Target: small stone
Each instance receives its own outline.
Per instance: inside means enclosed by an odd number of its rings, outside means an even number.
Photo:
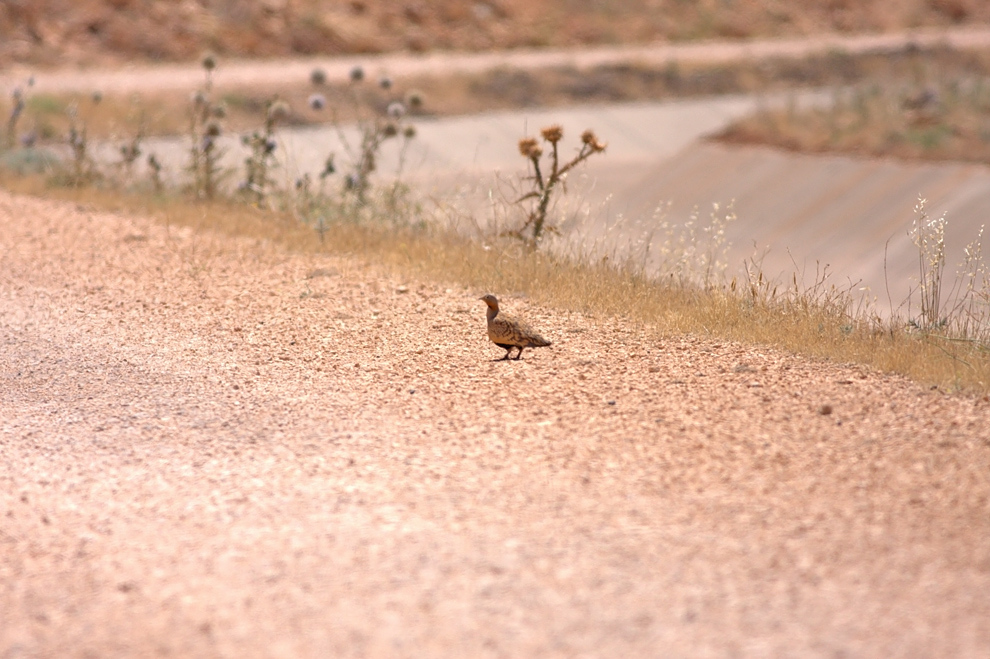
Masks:
[[[832,406],[828,404],[822,404],[817,410],[818,415],[826,416],[832,414],[833,410]]]

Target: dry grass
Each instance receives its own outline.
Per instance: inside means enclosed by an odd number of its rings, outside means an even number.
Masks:
[[[389,268],[408,276],[467,285],[479,290],[523,295],[540,304],[599,315],[625,318],[646,325],[664,336],[691,334],[776,347],[806,356],[838,362],[863,364],[887,372],[896,372],[944,390],[983,394],[990,392],[990,351],[977,342],[915,331],[909,326],[885,324],[849,313],[849,299],[839,292],[822,287],[803,291],[780,291],[769,288],[755,272],[752,281],[705,288],[644,276],[640,267],[605,260],[580,262],[530,250],[512,241],[483,244],[446,231],[419,228],[395,229],[341,222],[326,228],[322,240],[314,231],[289,217],[230,202],[196,203],[184,199],[128,195],[94,189],[47,189],[41,178],[0,179],[0,183],[16,192],[45,195],[122,212],[147,214],[169,224],[270,241],[292,250],[337,252],[351,255],[375,267]],[[590,353],[596,350],[593,337],[584,337]]]

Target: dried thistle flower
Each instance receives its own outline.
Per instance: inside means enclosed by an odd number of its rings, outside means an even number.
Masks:
[[[387,113],[389,117],[396,119],[400,119],[405,114],[406,110],[405,105],[398,101],[394,101],[388,105],[387,109]]]
[[[395,123],[390,121],[385,124],[382,131],[384,136],[387,138],[395,137],[398,133],[398,128]]]
[[[205,128],[205,135],[212,137],[216,137],[220,135],[222,131],[222,127],[219,121],[210,121]]]
[[[406,97],[406,103],[408,107],[415,111],[420,109],[424,104],[424,98],[423,93],[417,90],[411,90]]]
[[[518,146],[520,154],[528,158],[539,158],[542,154],[542,150],[535,138],[529,137],[520,139]]]
[[[321,86],[325,84],[327,80],[327,76],[325,70],[319,67],[316,67],[311,71],[310,76],[310,81],[312,85],[317,86]]]
[[[605,150],[607,143],[600,142],[592,129],[587,129],[582,134],[581,139],[584,144],[589,146],[594,152],[600,152]]]
[[[416,135],[416,130],[415,126],[411,125],[407,125],[404,129],[403,134],[406,139],[413,139]]]
[[[227,110],[225,104],[215,104],[211,109],[211,114],[214,118],[219,119],[226,118],[227,114]]]
[[[563,128],[559,125],[555,124],[542,129],[541,134],[544,139],[549,142],[554,144],[560,141],[563,137]]]
[[[386,90],[391,89],[393,83],[390,77],[386,76],[382,76],[379,81],[379,85],[381,89]]]
[[[310,96],[308,100],[308,104],[311,109],[315,111],[319,111],[325,108],[326,104],[326,99],[324,95],[317,93]]]
[[[101,91],[97,90],[92,93],[91,99],[94,105],[99,105],[103,98],[103,95]]]
[[[205,94],[201,91],[195,91],[191,96],[191,102],[194,107],[199,108],[207,104],[207,98]]]
[[[268,117],[271,121],[276,122],[286,119],[289,115],[291,110],[289,106],[285,101],[277,100],[270,104],[268,111]]]
[[[351,81],[356,83],[361,82],[364,78],[364,69],[360,66],[356,66],[351,69],[349,76]]]
[[[217,60],[215,54],[209,53],[204,55],[201,61],[201,64],[204,69],[209,72],[214,70],[217,65]]]

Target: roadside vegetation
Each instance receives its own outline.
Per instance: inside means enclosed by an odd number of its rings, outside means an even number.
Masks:
[[[928,53],[908,52],[900,75],[870,76],[834,89],[831,102],[815,107],[766,107],[760,112],[735,123],[713,138],[728,143],[765,145],[807,153],[827,152],[928,160],[951,160],[990,163],[990,61],[984,56],[973,56],[946,66],[947,57],[930,57]]]
[[[823,276],[807,288],[767,279],[755,261],[735,270],[726,260],[725,226],[734,219],[731,208],[715,208],[682,224],[659,222],[654,241],[634,253],[562,252],[551,247],[557,225],[553,202],[566,192],[559,176],[590,157],[607,157],[607,138],[590,130],[580,136],[565,136],[558,126],[543,127],[538,138],[520,135],[520,184],[530,192],[501,202],[505,225],[467,232],[445,221],[397,176],[388,178],[377,173],[378,149],[389,140],[415,140],[415,124],[409,112],[409,92],[399,90],[391,80],[368,81],[362,69],[353,70],[345,99],[358,123],[360,139],[338,154],[329,153],[323,171],[303,176],[286,190],[275,185],[271,172],[280,165],[273,156],[280,128],[292,113],[291,104],[274,94],[257,114],[254,129],[241,135],[250,152],[241,169],[224,169],[215,157],[216,138],[228,130],[229,114],[214,84],[215,59],[205,58],[203,87],[187,101],[188,164],[181,185],[169,185],[154,154],[142,152],[142,122],[120,143],[118,162],[102,164],[92,157],[90,127],[109,101],[97,94],[72,106],[67,143],[57,158],[22,140],[23,108],[12,122],[11,144],[22,144],[0,153],[0,181],[8,189],[159,217],[170,224],[266,239],[293,249],[342,252],[416,276],[457,282],[480,289],[524,294],[541,304],[633,319],[665,335],[688,333],[777,347],[817,358],[861,363],[952,391],[990,393],[990,283],[980,235],[967,248],[967,261],[957,278],[944,260],[944,224],[952,218],[930,218],[921,199],[915,218],[905,218],[919,251],[918,318],[882,317]],[[306,107],[338,119],[319,70],[313,70]],[[31,93],[27,87],[20,98],[28,107]]]

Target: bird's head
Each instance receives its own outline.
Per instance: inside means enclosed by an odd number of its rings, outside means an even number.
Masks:
[[[479,298],[481,300],[485,302],[490,308],[498,310],[498,301],[495,295],[489,293]]]

